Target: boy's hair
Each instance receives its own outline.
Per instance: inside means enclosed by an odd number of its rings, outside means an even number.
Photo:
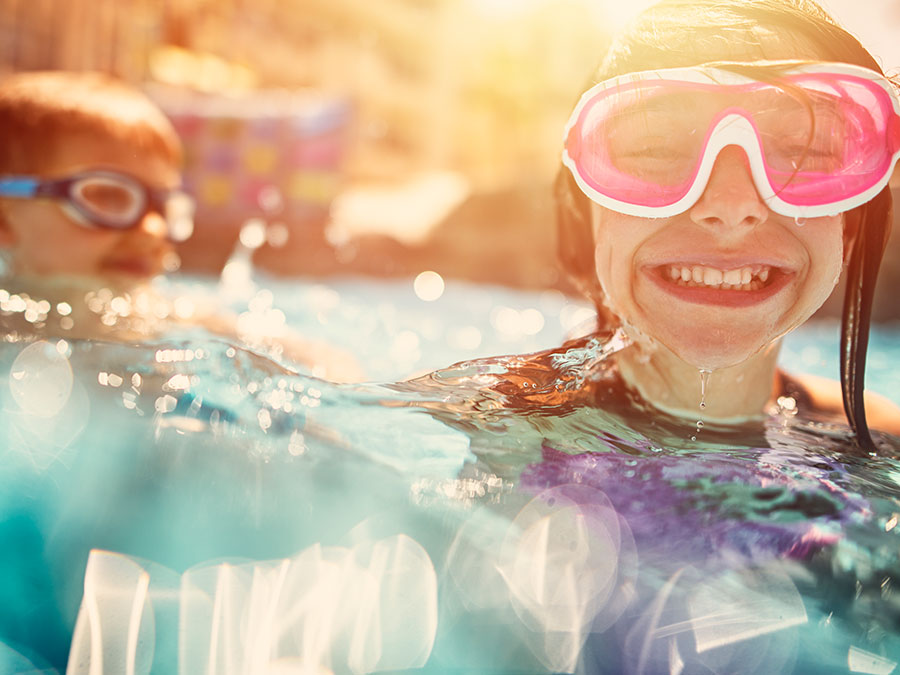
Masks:
[[[774,33],[784,40],[814,46],[825,60],[860,65],[881,73],[881,68],[865,48],[812,0],[663,0],[642,13],[612,44],[589,86],[623,73],[659,68],[700,65],[705,62],[766,59],[762,38]],[[856,239],[848,262],[847,285],[842,320],[840,372],[845,411],[861,448],[871,452],[875,447],[867,427],[863,401],[863,384],[871,308],[877,273],[892,224],[892,197],[888,187],[867,203],[845,214],[845,240]],[[600,329],[616,321],[606,309],[594,266],[594,251],[590,201],[578,187],[567,167],[560,167],[555,185],[558,255],[566,271],[597,308]]]
[[[91,72],[35,71],[14,74],[0,81],[0,174],[39,174],[47,165],[59,143],[72,135],[86,136],[102,142],[112,142],[133,148],[135,152],[159,156],[178,166],[181,162],[181,145],[173,126],[157,106],[137,89],[105,74]]]

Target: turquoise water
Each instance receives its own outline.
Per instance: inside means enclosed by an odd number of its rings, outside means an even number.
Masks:
[[[232,307],[241,312],[258,292],[264,294],[264,304],[282,309],[286,322],[308,335],[341,345],[360,359],[372,381],[392,381],[447,366],[461,360],[505,354],[524,353],[557,346],[569,336],[588,330],[593,312],[586,303],[554,291],[534,292],[448,280],[439,299],[427,302],[416,296],[412,280],[339,279],[325,282],[279,279],[264,276],[256,278],[258,289],[233,300]],[[780,360],[783,368],[838,379],[839,320],[814,320],[785,337]],[[900,323],[872,325],[866,386],[900,404],[900,332]],[[190,279],[187,288],[214,290],[208,281]]]
[[[839,380],[839,368],[837,356],[839,352],[839,320],[824,320],[807,324],[785,338],[780,360],[786,366],[802,372],[807,372]],[[900,358],[900,322],[873,324],[870,334],[870,342],[866,368],[866,387],[887,397],[896,403],[900,404]]]
[[[436,673],[890,673],[900,660],[900,609],[894,593],[900,571],[900,440],[879,435],[881,457],[859,456],[845,427],[808,422],[786,410],[739,428],[697,427],[640,406],[620,384],[606,356],[625,345],[617,336],[604,336],[526,358],[476,359],[485,353],[549,347],[586,316],[560,296],[448,287],[439,301],[423,303],[405,286],[348,280],[334,286],[261,284],[254,312],[283,307],[285,320],[339,336],[373,372],[401,376],[464,358],[474,359],[401,384],[335,385],[294,373],[270,359],[207,336],[142,346],[78,341],[0,343],[0,368],[10,376],[0,395],[0,552],[0,672],[68,672],[204,673],[413,672]]]

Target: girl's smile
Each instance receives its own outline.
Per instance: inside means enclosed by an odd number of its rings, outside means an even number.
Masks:
[[[665,292],[680,300],[687,302],[739,308],[757,304],[766,301],[785,287],[794,276],[793,270],[767,262],[747,262],[701,263],[686,260],[661,265],[645,266],[639,271],[658,285]]]

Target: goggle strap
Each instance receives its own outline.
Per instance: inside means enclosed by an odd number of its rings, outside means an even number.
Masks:
[[[37,196],[39,192],[40,182],[36,179],[24,177],[14,177],[0,178],[0,196],[12,198],[31,198]]]

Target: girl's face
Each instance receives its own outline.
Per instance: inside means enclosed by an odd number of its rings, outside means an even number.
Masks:
[[[756,192],[742,148],[727,146],[718,156],[704,194],[687,212],[668,218],[652,219],[627,216],[593,204],[596,270],[610,308],[645,345],[660,343],[694,367],[712,370],[739,364],[809,318],[821,306],[837,283],[843,264],[843,215],[812,218],[801,224],[769,210]]]

